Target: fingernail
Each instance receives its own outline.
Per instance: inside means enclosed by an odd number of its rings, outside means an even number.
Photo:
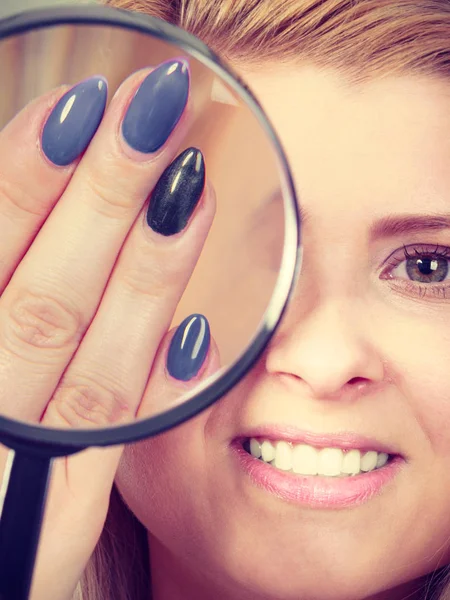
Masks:
[[[156,152],[166,141],[179,120],[187,103],[189,88],[189,73],[187,63],[180,61],[172,61],[164,63],[150,73],[144,80],[138,89],[127,110],[122,125],[122,133],[125,140],[132,148],[144,153]]]
[[[205,181],[205,173],[204,160],[201,151],[195,148],[188,148],[177,157],[166,169],[158,181],[152,193],[147,214],[147,223],[156,232],[166,236],[170,236],[183,230],[187,224],[203,192]]]
[[[59,166],[65,166],[71,163],[86,149],[94,135],[103,117],[107,99],[107,80],[101,77],[92,77],[76,85],[61,98],[52,111],[43,129],[42,138],[42,149],[49,160]]]
[[[173,337],[169,348],[167,362],[167,368],[170,375],[176,379],[184,381],[188,381],[194,377],[199,371],[206,357],[210,343],[210,330],[208,321],[203,315],[197,314],[192,314],[183,321],[178,328]]]

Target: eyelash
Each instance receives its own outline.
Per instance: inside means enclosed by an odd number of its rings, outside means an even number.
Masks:
[[[450,260],[450,247],[435,245],[416,245],[412,246],[403,246],[402,251],[403,257],[392,256],[388,265],[388,273],[386,279],[390,279],[391,272],[406,260],[419,258],[438,259],[447,259],[448,263]],[[428,283],[424,285],[420,283],[409,280],[401,279],[403,287],[407,288],[407,291],[422,297],[432,294],[433,296],[446,298],[446,292],[450,290],[450,277],[446,283]],[[413,248],[413,252],[411,255],[409,249]],[[446,276],[450,275],[450,263],[449,270]],[[387,272],[384,270],[383,275]]]

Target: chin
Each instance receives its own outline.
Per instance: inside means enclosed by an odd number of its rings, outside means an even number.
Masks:
[[[169,550],[174,564],[184,562],[190,573],[197,574],[197,582],[207,590],[204,596],[224,600],[353,600],[383,600],[387,597],[407,597],[410,586],[407,582],[414,580],[419,576],[406,568],[404,572],[393,572],[388,565],[394,563],[394,558],[372,554],[363,561],[348,550],[340,553],[326,548],[324,553],[319,550],[323,543],[293,543],[288,534],[283,540],[283,532],[268,531],[255,535],[249,530],[246,535],[239,535],[232,525],[227,527],[230,536],[225,536],[223,531],[209,530],[207,537],[194,539],[195,533],[191,531],[191,544],[186,536],[174,542],[175,536],[164,537],[156,542],[157,547],[162,544]],[[399,593],[393,596],[391,591],[399,587]],[[407,583],[404,596],[400,591]],[[190,545],[188,556],[185,550]],[[224,590],[223,596],[218,590]]]
[[[221,587],[227,590],[223,598],[238,600],[315,600],[384,600],[384,592],[403,587],[403,581],[380,581],[380,573],[375,569],[369,569],[365,572],[359,572],[349,564],[344,570],[336,569],[336,565],[310,565],[305,552],[305,560],[299,559],[296,565],[292,560],[284,561],[281,553],[274,548],[272,563],[256,563],[250,560],[247,564],[229,565],[222,563],[217,566],[219,573],[212,564],[210,570],[205,564],[205,572],[214,573],[213,582],[221,581]]]

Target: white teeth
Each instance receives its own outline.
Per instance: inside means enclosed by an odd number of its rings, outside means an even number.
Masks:
[[[258,440],[257,440],[253,438],[250,441],[250,453],[256,458],[260,458],[261,456],[261,446]]]
[[[361,466],[360,464],[361,471],[368,472],[374,469],[375,469],[377,461],[377,452],[373,451],[369,451],[362,455],[361,458]]]
[[[254,457],[268,463],[280,470],[287,472],[291,472],[301,475],[315,475],[337,477],[355,476],[363,472],[368,472],[384,466],[389,459],[389,455],[383,452],[369,451],[362,453],[357,448],[346,451],[338,448],[324,448],[319,450],[312,446],[301,444],[294,445],[282,440],[273,443],[268,440],[259,440],[255,438],[250,438],[250,454]]]
[[[276,451],[275,458],[273,462],[274,466],[284,471],[290,471],[292,468],[292,448],[287,442],[283,441],[277,442],[275,447]]]
[[[360,450],[350,450],[344,454],[342,467],[341,472],[345,474],[352,475],[358,474],[360,471]]]
[[[381,452],[382,453],[378,453],[377,463],[376,464],[376,468],[379,468],[383,466],[387,463],[389,455],[387,453]]]
[[[316,475],[318,472],[318,451],[313,447],[301,444],[293,446],[293,465],[292,469],[294,473],[305,475]]]
[[[264,440],[261,446],[261,452],[262,460],[265,462],[271,462],[275,457],[275,449],[271,442]]]
[[[333,448],[323,448],[319,453],[318,475],[335,476],[340,475],[343,459],[343,452],[341,449]]]

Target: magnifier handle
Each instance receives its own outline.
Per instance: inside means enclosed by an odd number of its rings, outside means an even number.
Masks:
[[[2,491],[7,487],[0,519],[0,600],[28,600],[45,503],[52,458],[43,456],[29,454],[21,450],[11,451],[12,463],[9,463],[10,469],[5,471]]]

